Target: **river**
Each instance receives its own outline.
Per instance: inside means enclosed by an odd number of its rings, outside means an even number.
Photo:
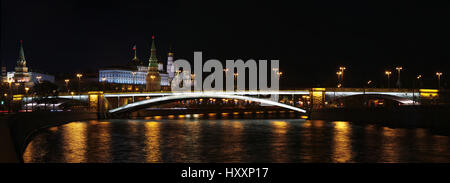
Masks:
[[[425,129],[408,129],[356,124],[351,122],[292,119],[156,119],[115,119],[113,120],[101,120],[74,122],[41,130],[28,145],[23,157],[25,162],[147,162],[255,162],[424,162],[450,162],[450,137],[434,134]]]

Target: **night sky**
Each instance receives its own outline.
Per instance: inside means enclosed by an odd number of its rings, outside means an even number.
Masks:
[[[193,61],[193,51],[203,51],[204,60],[214,58],[223,61],[227,59],[279,59],[285,87],[335,86],[337,66],[343,65],[347,67],[345,74],[345,85],[349,87],[360,87],[370,79],[380,87],[386,83],[384,70],[391,69],[395,78],[394,66],[403,65],[402,79],[405,86],[412,86],[413,79],[418,74],[423,74],[425,86],[433,87],[437,84],[435,72],[440,71],[444,73],[442,83],[446,82],[445,78],[450,75],[450,4],[425,4],[408,1],[395,3],[348,1],[317,1],[288,4],[294,1],[265,3],[254,1],[243,2],[239,1],[206,2],[192,1],[94,1],[41,1],[1,0],[1,60],[11,71],[17,58],[19,40],[23,40],[26,57],[30,68],[56,74],[60,73],[95,72],[100,68],[113,65],[124,65],[132,59],[132,45],[137,44],[139,58],[147,61],[150,53],[149,49],[152,35],[156,36],[158,57],[165,62],[170,44],[173,48],[176,58],[182,58]]]

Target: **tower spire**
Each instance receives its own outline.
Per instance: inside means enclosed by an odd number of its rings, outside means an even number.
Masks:
[[[151,53],[149,60],[148,70],[146,78],[146,90],[149,91],[160,91],[161,89],[161,78],[159,74],[158,67],[158,60],[156,55],[155,36],[152,36],[152,40]]]
[[[24,41],[20,40],[19,55],[17,62],[17,65],[24,66],[25,66],[26,62],[24,52],[23,46],[23,42]]]
[[[132,66],[139,66],[143,65],[140,60],[137,56],[137,49],[136,45],[133,46],[134,56],[130,64]]]
[[[29,82],[30,78],[29,76],[28,69],[26,66],[25,54],[24,53],[23,44],[22,40],[20,40],[19,53],[15,69],[14,77],[15,82],[23,82],[21,83]]]
[[[149,67],[158,67],[158,60],[156,54],[155,38],[155,36],[152,36],[151,54],[149,60]]]
[[[136,45],[133,46],[134,54],[134,59],[133,57],[134,60],[137,59],[137,50]]]

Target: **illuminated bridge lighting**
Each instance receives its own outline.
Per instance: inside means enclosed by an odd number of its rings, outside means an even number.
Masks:
[[[257,102],[270,105],[277,106],[299,112],[305,113],[307,112],[303,109],[273,101],[267,99],[263,99],[244,96],[236,95],[225,95],[221,94],[203,93],[184,93],[184,95],[174,95],[159,97],[133,103],[120,107],[108,111],[111,113],[119,112],[139,106],[165,101],[176,100],[186,99],[203,98],[226,98],[231,99],[246,100],[254,102]]]

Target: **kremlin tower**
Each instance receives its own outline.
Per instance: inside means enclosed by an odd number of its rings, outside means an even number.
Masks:
[[[19,55],[18,59],[17,59],[14,76],[14,81],[20,83],[24,83],[24,84],[30,81],[30,77],[28,71],[28,67],[26,66],[26,62],[24,54],[22,39],[20,42]]]
[[[148,70],[146,78],[146,91],[161,91],[161,78],[158,69],[158,61],[156,55],[155,37],[153,36],[152,35],[152,39],[151,54],[149,60]]]
[[[169,49],[169,51],[167,61],[167,70],[166,68],[169,78],[169,83],[171,82],[174,77],[174,73],[175,71],[173,63],[174,52],[173,54],[172,49]]]

